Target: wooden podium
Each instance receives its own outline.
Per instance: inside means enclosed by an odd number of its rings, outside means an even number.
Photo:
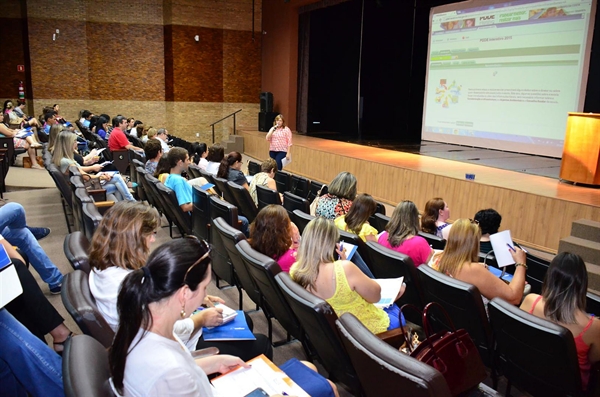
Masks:
[[[560,179],[572,182],[593,185],[600,185],[600,114],[586,113],[579,113],[569,112],[567,121],[566,132],[560,172]]]

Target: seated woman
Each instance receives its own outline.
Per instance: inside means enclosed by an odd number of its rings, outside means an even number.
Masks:
[[[226,156],[222,160],[216,176],[220,178],[226,179],[246,188],[246,189],[250,189],[245,175],[241,170],[243,164],[242,161],[242,155],[238,152],[232,151]]]
[[[208,154],[208,149],[206,143],[197,143],[197,142],[192,145],[192,151],[194,155],[193,162],[198,165],[200,169],[206,170],[206,166],[209,164],[206,158]]]
[[[328,186],[328,193],[315,199],[319,201],[317,201],[315,216],[333,220],[338,217],[347,214],[356,196],[357,188],[357,181],[354,175],[348,172],[341,172],[334,178]]]
[[[41,166],[37,163],[35,148],[41,147],[41,144],[37,143],[32,135],[28,136],[24,138],[18,138],[17,136],[19,132],[15,130],[10,129],[7,124],[3,122],[4,123],[0,123],[0,135],[9,138],[13,138],[14,149],[18,149],[22,148],[26,150],[32,165],[31,168],[34,169],[44,170],[45,168]]]
[[[399,308],[394,304],[384,311],[373,304],[380,300],[381,288],[377,282],[369,278],[352,262],[344,259],[345,255],[338,249],[335,250],[342,259],[334,261],[333,249],[339,239],[339,232],[333,223],[323,218],[317,218],[308,223],[304,230],[296,261],[290,270],[291,278],[308,291],[325,300],[332,306],[338,317],[347,312],[353,313],[372,333],[376,334],[399,327]],[[402,295],[405,289],[404,284],[396,300]]]
[[[213,175],[216,175],[219,169],[221,162],[224,157],[224,149],[221,145],[217,144],[213,144],[208,150],[208,154],[206,158],[207,162],[206,169],[207,172]]]
[[[114,194],[117,192],[126,200],[135,201],[127,185],[119,173],[109,174],[101,173],[94,175],[87,173],[101,171],[102,166],[98,164],[82,167],[75,161],[73,156],[77,146],[76,134],[66,131],[62,131],[58,136],[52,157],[52,161],[60,170],[63,174],[68,175],[68,170],[69,166],[74,165],[80,169],[84,178],[96,178],[100,180],[107,194]]]
[[[375,212],[377,208],[377,203],[369,194],[359,194],[347,214],[336,218],[334,221],[335,225],[341,230],[357,235],[364,241],[377,241],[378,231],[369,224],[368,220]]]
[[[102,138],[102,139],[107,140],[107,133],[109,120],[103,116],[99,116],[96,121],[94,126],[95,128],[94,132]]]
[[[536,316],[558,324],[570,330],[574,336],[581,376],[583,390],[586,390],[589,382],[591,365],[600,361],[600,320],[586,313],[586,296],[588,285],[588,273],[584,261],[577,255],[567,252],[562,252],[553,259],[546,273],[542,287],[542,295],[530,294],[525,298],[520,308]]]
[[[92,239],[89,257],[89,262],[92,269],[89,278],[90,290],[96,301],[98,309],[113,330],[117,329],[119,318],[117,310],[117,298],[119,289],[124,278],[130,273],[144,266],[150,250],[150,246],[155,240],[155,232],[160,226],[160,216],[154,208],[140,203],[118,202],[105,214]],[[221,309],[210,308],[200,312],[175,324],[175,332],[191,351],[209,346],[217,346],[222,353],[234,354],[247,360],[261,354],[272,357],[272,347],[267,337],[256,333],[256,341],[220,342],[206,342],[201,339],[202,326],[217,326],[223,323]],[[220,298],[210,296],[209,301],[224,303]],[[252,328],[252,322],[248,321],[249,327]]]
[[[474,216],[474,220],[478,222],[480,228],[482,233],[480,241],[480,252],[486,254],[493,250],[490,239],[490,235],[493,234],[498,233],[502,218],[500,214],[492,208],[478,211]]]
[[[274,159],[270,158],[262,162],[261,167],[261,172],[254,175],[252,180],[249,186],[249,191],[252,198],[256,205],[258,206],[258,199],[256,190],[257,190],[256,186],[263,186],[269,188],[273,190],[277,190],[276,181],[275,183],[274,177],[277,170],[277,165]]]
[[[479,244],[481,231],[477,223],[468,219],[459,219],[453,224],[443,253],[434,259],[433,267],[449,276],[474,285],[478,288],[486,305],[488,300],[499,297],[515,305],[520,303],[524,293],[526,270],[526,253],[516,246],[514,251],[508,248],[515,262],[516,269],[512,280],[509,285],[489,271],[483,263],[478,262]]]
[[[250,226],[250,235],[249,242],[252,248],[275,260],[284,272],[289,272],[290,268],[296,260],[296,255],[300,240],[300,235],[298,229],[295,224],[291,222],[287,211],[280,205],[268,205],[259,212],[254,221]]]
[[[416,267],[429,262],[433,253],[432,249],[424,238],[418,235],[419,227],[419,214],[416,205],[411,201],[401,201],[395,209],[389,222],[386,226],[386,230],[381,235],[378,240],[379,244],[408,256],[412,259],[413,263]]]
[[[433,198],[426,203],[424,213],[421,219],[421,230],[426,233],[432,234],[447,240],[452,225],[445,221],[450,217],[450,211],[446,202],[441,198]]]
[[[231,355],[219,354],[194,360],[176,333],[176,323],[190,319],[189,315],[204,301],[207,287],[211,280],[211,263],[209,246],[204,241],[190,238],[183,238],[170,241],[160,246],[150,255],[146,266],[130,272],[124,279],[118,297],[117,309],[120,320],[113,344],[109,351],[109,365],[114,387],[121,394],[127,396],[213,396],[213,390],[206,375],[229,372],[238,366],[249,367],[242,359]],[[334,391],[328,381],[316,373],[312,373],[312,377],[308,383],[297,383],[311,395],[320,396],[331,395]],[[300,363],[285,371],[293,379],[297,372],[305,370]],[[320,388],[314,388],[318,383]]]

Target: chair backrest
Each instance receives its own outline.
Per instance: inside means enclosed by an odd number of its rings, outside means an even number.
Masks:
[[[294,210],[299,210],[305,213],[310,213],[310,204],[307,199],[304,198],[290,192],[284,192],[283,206],[287,211],[290,217],[291,217]]]
[[[558,395],[563,396],[577,396],[582,395],[581,379],[574,338],[571,332],[562,326],[534,316],[499,298],[494,298],[488,306],[491,325],[494,333],[496,362],[499,370],[512,384],[536,396]]]
[[[531,286],[531,293],[541,294],[542,284],[547,271],[551,261],[535,256],[528,252],[526,255],[526,261],[528,268],[526,274],[526,280]]]
[[[246,239],[242,232],[228,224],[224,219],[219,217],[213,220],[211,227],[217,230],[221,238],[223,244],[227,252],[234,269],[236,279],[239,283],[239,286],[246,291],[246,293],[256,305],[260,305],[260,293],[242,258],[240,253],[236,247],[236,244],[241,241]]]
[[[341,230],[339,230],[340,237],[340,241],[349,243],[358,246],[357,251],[360,255],[367,266],[371,269],[373,265],[372,261],[370,257],[370,253],[366,246],[365,242],[357,235],[352,233]]]
[[[6,149],[7,151],[7,155],[8,161],[10,165],[14,164],[15,159],[16,155],[15,156],[14,138],[10,137],[0,137],[0,148]]]
[[[210,242],[210,237],[209,228],[211,223],[210,212],[210,202],[209,198],[211,194],[201,189],[197,186],[193,186],[193,200],[192,223],[192,230],[193,234]]]
[[[68,261],[75,270],[82,270],[88,275],[90,271],[89,259],[88,255],[90,243],[88,238],[80,231],[75,231],[66,235],[64,241],[63,250]]]
[[[128,134],[126,134],[127,139],[131,142],[130,143],[137,147],[142,148],[144,148],[144,143],[138,137]]]
[[[406,396],[427,397],[451,396],[447,383],[442,374],[431,366],[400,352],[373,334],[351,313],[344,313],[336,322],[341,339],[360,380],[366,397]]]
[[[150,174],[144,171],[144,177],[147,183],[145,186],[147,189],[146,191],[149,196],[152,196],[153,204],[161,214],[165,214],[165,216],[169,216],[168,215],[165,209],[165,203],[157,189],[157,185],[160,181],[156,178]]]
[[[390,220],[390,217],[387,216],[383,214],[379,213],[376,212],[376,213],[372,215],[369,219],[369,221],[370,225],[374,227],[377,231],[381,233],[385,230],[385,228]]]
[[[376,201],[377,204],[376,209],[376,213],[378,213],[382,215],[386,215],[386,208],[384,204],[382,202]]]
[[[301,235],[306,226],[311,220],[315,219],[316,218],[308,213],[298,210],[294,210],[292,213],[291,220],[295,223],[299,230],[299,231]]]
[[[129,151],[126,149],[120,149],[111,152],[114,167],[122,174],[126,174],[129,164]]]
[[[274,178],[276,183],[277,189],[278,192],[282,194],[290,189],[290,183],[291,179],[290,174],[284,171],[279,170],[275,173],[275,177]]]
[[[457,328],[465,328],[477,346],[483,361],[487,366],[491,366],[492,350],[492,332],[480,292],[474,285],[447,276],[426,265],[422,265],[418,268],[424,293],[425,302],[436,302],[442,305],[447,312]]]
[[[366,244],[372,263],[372,269],[373,275],[377,278],[393,278],[404,277],[404,282],[407,286],[406,291],[399,300],[399,304],[411,303],[422,309],[425,302],[423,299],[423,290],[417,270],[411,258],[403,254],[383,246],[375,242],[368,241]],[[417,323],[421,323],[420,319],[415,319]]]
[[[593,314],[597,317],[600,317],[600,296],[590,292],[587,292],[586,297],[586,312],[589,313]]]
[[[310,181],[303,177],[292,174],[290,181],[290,192],[296,195],[305,199],[307,198],[310,192]]]
[[[82,396],[93,397],[114,397],[109,381],[110,372],[107,348],[93,338],[87,335],[77,335],[68,339],[65,344],[62,356],[62,369],[64,392],[66,397],[78,397]]]
[[[212,261],[212,268],[214,272],[219,278],[224,280],[232,286],[236,285],[233,267],[229,260],[229,256],[221,238],[216,228],[211,227],[209,230],[210,236],[210,242],[213,248]],[[213,195],[209,197],[209,212],[211,221],[220,217],[226,222],[232,226],[237,228],[238,222],[237,207]]]
[[[136,160],[143,165],[147,160],[144,152],[141,152],[136,150],[130,149],[130,162],[136,167],[140,165],[133,160]],[[142,142],[142,146],[137,146],[143,148],[143,144]]]
[[[91,336],[97,340],[106,348],[111,346],[115,334],[106,321],[98,310],[94,299],[90,291],[88,279],[88,274],[81,270],[75,270],[64,277],[61,293],[62,301],[66,309],[84,334]]]
[[[174,218],[173,221],[177,226],[182,236],[185,235],[192,235],[191,216],[188,212],[184,212],[179,205],[175,191],[167,187],[163,184],[159,182],[156,186],[158,190],[162,195],[167,203],[170,211]]]
[[[169,222],[170,234],[172,238],[172,224],[175,224],[180,232],[181,234],[181,230],[177,222],[177,216],[173,207],[171,200],[168,196],[163,188],[159,188],[159,185],[165,186],[155,177],[149,178],[147,174],[146,177],[150,182],[151,187],[155,194],[155,198],[159,201],[163,211],[162,212],[165,216]],[[176,203],[177,207],[179,206],[177,201]]]
[[[200,168],[195,164],[189,164],[188,168],[188,172],[193,179],[203,176],[200,173]]]
[[[239,185],[231,181],[227,183],[229,189],[238,205],[238,210],[240,210],[243,216],[247,218],[250,223],[254,221],[258,213],[258,209],[255,204],[248,190],[242,186]]]
[[[314,348],[321,362],[327,371],[331,380],[335,382],[342,382],[351,389],[354,395],[363,395],[359,379],[347,353],[343,346],[335,325],[338,316],[327,302],[310,293],[294,282],[286,272],[281,272],[275,276],[277,282],[294,313],[302,325],[307,339]]]
[[[157,200],[155,197],[151,187],[150,188],[150,183],[146,177],[149,173],[145,169],[145,168],[141,166],[136,166],[136,170],[138,173],[141,186],[144,193],[145,199],[149,204],[156,208],[160,211],[163,209],[156,204]]]
[[[91,241],[92,237],[101,220],[102,220],[102,216],[93,202],[89,202],[87,203],[83,203],[82,206],[83,231],[86,237]]]
[[[260,305],[263,309],[273,317],[275,317],[288,333],[300,340],[304,340],[304,332],[298,320],[289,305],[275,280],[275,276],[281,272],[280,266],[271,258],[253,249],[247,240],[243,240],[237,243],[236,247],[247,269],[260,293],[263,298]]]
[[[238,206],[236,200],[228,186],[228,181],[225,179],[214,176],[213,179],[214,183],[218,189],[221,193],[223,199],[233,205]]]
[[[420,231],[419,231],[418,235],[426,239],[429,244],[433,249],[442,250],[444,249],[446,244],[446,240],[435,235]]]
[[[72,208],[72,198],[70,186],[66,176],[62,173],[60,171],[54,164],[49,164],[48,171],[50,174],[61,194],[61,195],[70,208]]]
[[[247,164],[248,168],[248,174],[251,175],[251,176],[261,172],[261,164],[258,163],[250,160],[249,159]]]
[[[309,189],[309,193],[307,198],[310,203],[320,194],[321,195],[327,193],[327,186],[319,182],[312,180],[311,179]]]
[[[93,199],[89,195],[85,188],[82,187],[73,189],[72,195],[73,209],[72,207],[73,218],[73,222],[74,230],[79,231],[83,231],[84,227],[83,210],[83,203],[93,202]]]
[[[281,199],[279,193],[275,190],[273,190],[265,186],[256,185],[256,190],[258,202],[258,209],[260,210],[268,205],[272,204],[281,205]]]
[[[140,168],[145,171],[144,164],[140,161],[136,159],[132,159],[132,164],[131,168],[132,175],[135,169],[136,181],[134,181],[138,184],[137,189],[137,195],[141,201],[147,201],[151,204],[146,192],[145,185],[145,172],[140,171]]]

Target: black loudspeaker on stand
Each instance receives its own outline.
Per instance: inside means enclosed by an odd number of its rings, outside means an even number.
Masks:
[[[258,127],[259,131],[266,132],[268,132],[273,125],[275,117],[279,114],[276,112],[261,112],[259,113],[258,114]]]
[[[270,92],[262,92],[260,95],[260,112],[262,113],[269,112],[273,112],[273,94]]]

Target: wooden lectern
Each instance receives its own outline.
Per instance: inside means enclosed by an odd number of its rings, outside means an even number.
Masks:
[[[600,114],[586,113],[579,113],[569,112],[567,121],[566,132],[560,172],[560,179],[572,182],[594,185],[600,185]]]

